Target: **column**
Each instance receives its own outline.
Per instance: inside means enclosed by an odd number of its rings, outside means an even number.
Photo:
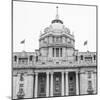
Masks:
[[[62,92],[61,93],[63,97],[64,95],[64,72],[62,72]]]
[[[61,49],[59,47],[59,57],[61,57],[60,53]]]
[[[49,72],[47,72],[46,76],[47,74],[46,83],[46,97],[49,97]]]
[[[49,49],[49,57],[52,57],[52,53],[53,51],[51,47]]]
[[[76,95],[79,95],[79,81],[78,76],[78,72],[76,72]]]
[[[68,72],[66,72],[66,96],[70,94],[68,93],[69,91],[68,80]]]
[[[51,83],[50,94],[51,98],[53,95],[53,72],[51,72]]]
[[[35,73],[35,96],[33,97],[37,98],[37,94],[38,86],[38,73]]]
[[[33,76],[33,98],[34,96],[34,87],[35,89],[34,83],[35,79],[34,81],[34,73],[32,74]]]

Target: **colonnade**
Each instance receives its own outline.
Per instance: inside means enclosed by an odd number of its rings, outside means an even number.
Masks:
[[[69,87],[68,84],[69,86],[68,81],[68,72],[69,74],[68,70],[67,72],[62,71],[64,72],[61,72],[61,96],[68,96],[69,94]],[[54,72],[48,72],[47,70],[46,75],[46,97],[53,97],[53,78]],[[36,72],[34,73],[35,75],[35,80],[34,84],[35,82],[34,91],[34,97],[37,98],[38,96],[38,74],[42,72]],[[79,85],[78,72],[76,72],[75,76],[76,74],[76,95],[79,95]],[[51,75],[51,79],[50,77]]]

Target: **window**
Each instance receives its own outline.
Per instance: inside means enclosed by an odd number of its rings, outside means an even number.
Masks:
[[[62,44],[62,37],[60,37],[60,41]]]
[[[33,58],[32,54],[29,59],[31,62]]]
[[[53,37],[53,42],[55,42],[54,37],[53,35],[52,39]]]
[[[27,64],[28,62],[28,58],[19,58],[19,63],[22,64]]]
[[[38,60],[38,56],[36,56],[36,63]]]
[[[59,48],[56,48],[56,57],[59,57]]]
[[[76,56],[76,61],[78,61],[78,56]]]
[[[92,62],[92,57],[90,56],[86,57],[85,56],[85,61]]]
[[[60,55],[62,58],[62,48],[60,48]]]
[[[80,56],[81,60],[83,60],[83,55]]]
[[[54,47],[53,49],[53,58],[54,56]]]
[[[24,87],[24,84],[19,84],[19,87]]]
[[[93,81],[88,81],[88,89],[87,90],[88,94],[93,94],[92,82]]]
[[[59,37],[57,37],[56,40],[56,42],[59,42]]]
[[[96,55],[94,55],[94,60],[96,60]]]
[[[16,63],[17,59],[17,56],[14,56],[14,60]]]
[[[23,78],[24,74],[22,72],[20,75],[20,81],[24,81],[24,76]]]

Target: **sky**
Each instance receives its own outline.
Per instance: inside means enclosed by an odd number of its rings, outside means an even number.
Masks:
[[[13,4],[13,51],[16,52],[20,52],[23,50],[27,51],[28,52],[34,52],[36,48],[37,50],[39,47],[39,41],[40,32],[42,32],[43,34],[44,29],[50,25],[52,20],[55,19],[56,13],[56,6],[58,6],[59,7],[58,12],[60,18],[64,23],[64,25],[70,29],[72,35],[72,33],[74,33],[75,39],[75,49],[79,50],[81,52],[85,52],[88,50],[92,52],[95,52],[96,50],[96,7],[90,6],[85,6],[69,5],[51,4],[38,3],[24,2],[18,2],[14,1]],[[21,44],[20,42],[25,39],[25,44]],[[88,41],[87,45],[84,46],[84,42],[87,41]]]

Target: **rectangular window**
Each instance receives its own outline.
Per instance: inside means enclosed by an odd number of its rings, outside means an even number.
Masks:
[[[92,85],[92,81],[88,81],[88,89],[87,90],[88,94],[93,94],[94,91]]]
[[[62,57],[62,48],[60,48],[60,57]]]
[[[94,60],[96,60],[96,55],[94,55]]]
[[[32,54],[29,58],[29,59],[31,62],[33,58]]]
[[[56,48],[56,57],[59,57],[59,48]]]
[[[80,56],[81,60],[83,60],[83,55]]]
[[[53,49],[53,58],[54,56],[54,47]]]
[[[78,61],[78,56],[76,56],[76,61]]]

